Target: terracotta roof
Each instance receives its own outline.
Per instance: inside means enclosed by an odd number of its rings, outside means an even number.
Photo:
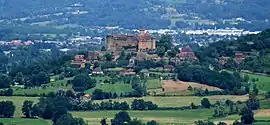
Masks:
[[[94,69],[93,72],[104,72],[99,68],[98,67]]]
[[[75,58],[77,60],[79,60],[84,59],[84,55],[76,55]]]
[[[193,52],[193,51],[190,47],[189,45],[184,48],[183,47],[181,52]]]

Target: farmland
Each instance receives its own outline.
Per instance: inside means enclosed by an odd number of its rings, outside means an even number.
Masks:
[[[243,75],[247,74],[249,76],[250,80],[254,79],[255,81],[256,86],[257,84],[258,89],[259,89],[264,92],[270,91],[270,84],[269,80],[270,82],[270,77],[265,75],[257,74],[246,73],[242,73]],[[259,81],[256,81],[257,80]]]
[[[153,97],[149,96],[140,98],[125,98],[113,99],[113,101],[117,101],[121,102],[125,101],[130,104],[134,99],[142,99],[146,101],[151,101],[156,104],[160,107],[176,107],[187,106],[191,104],[192,102],[197,105],[199,105],[202,99],[203,98],[207,98],[213,103],[217,101],[224,101],[228,99],[235,101],[244,101],[248,99],[248,96],[233,96],[227,95],[229,96],[212,96],[206,97],[188,96],[181,96],[163,97]],[[99,102],[101,101],[97,101],[95,102]]]
[[[209,117],[211,117],[212,111],[213,110],[206,109],[202,109],[200,110],[178,111],[128,111],[131,117],[140,119],[144,121],[155,120],[162,124],[180,124],[178,123],[186,124],[190,124],[197,120],[202,119],[200,120],[206,119]],[[96,112],[72,112],[73,116],[77,117],[81,117],[89,121],[87,122],[91,125],[95,125],[98,124],[101,119],[105,117],[109,119],[113,118],[116,113],[120,111],[98,111]]]
[[[0,118],[0,121],[4,123],[6,125],[50,125],[52,124],[51,121],[47,120],[39,119],[32,119],[16,118]]]
[[[1,96],[0,99],[0,101],[13,101],[13,103],[14,103],[16,107],[15,112],[15,117],[22,117],[23,115],[21,111],[22,107],[24,101],[28,100],[30,101],[37,102],[38,100],[38,98],[36,97],[19,97],[15,96],[9,97]]]

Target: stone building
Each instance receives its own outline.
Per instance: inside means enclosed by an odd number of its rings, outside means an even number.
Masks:
[[[140,30],[139,34],[133,35],[108,35],[106,38],[107,46],[107,50],[115,52],[118,52],[124,50],[129,50],[134,51],[134,49],[141,52],[142,51],[155,50],[156,48],[156,39],[149,33],[144,30]]]

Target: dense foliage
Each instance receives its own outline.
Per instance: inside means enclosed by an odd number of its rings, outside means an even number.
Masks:
[[[9,101],[3,101],[1,102],[0,103],[0,117],[4,117],[9,118],[13,117],[15,110],[15,104],[14,106],[13,102]]]

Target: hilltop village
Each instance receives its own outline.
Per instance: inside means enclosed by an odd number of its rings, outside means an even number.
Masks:
[[[177,45],[173,44],[174,38],[166,33],[157,37],[146,30],[142,29],[132,34],[109,34],[104,37],[105,44],[95,44],[101,49],[87,50],[81,44],[79,51],[64,51],[60,48],[58,43],[48,43],[32,41],[24,41],[15,40],[1,46],[0,61],[0,109],[0,118],[5,124],[14,123],[10,120],[20,120],[27,124],[32,121],[43,122],[47,125],[99,125],[105,125],[109,124],[116,125],[133,125],[134,121],[137,125],[178,124],[213,125],[217,123],[221,125],[231,124],[238,125],[256,123],[270,123],[266,121],[259,121],[265,118],[261,115],[269,111],[270,98],[269,76],[270,72],[269,65],[270,54],[269,50],[270,46],[268,42],[270,30],[263,31],[257,35],[244,36],[232,41],[221,41],[209,44],[209,46],[200,46],[192,43]],[[227,121],[233,116],[236,119]]]

